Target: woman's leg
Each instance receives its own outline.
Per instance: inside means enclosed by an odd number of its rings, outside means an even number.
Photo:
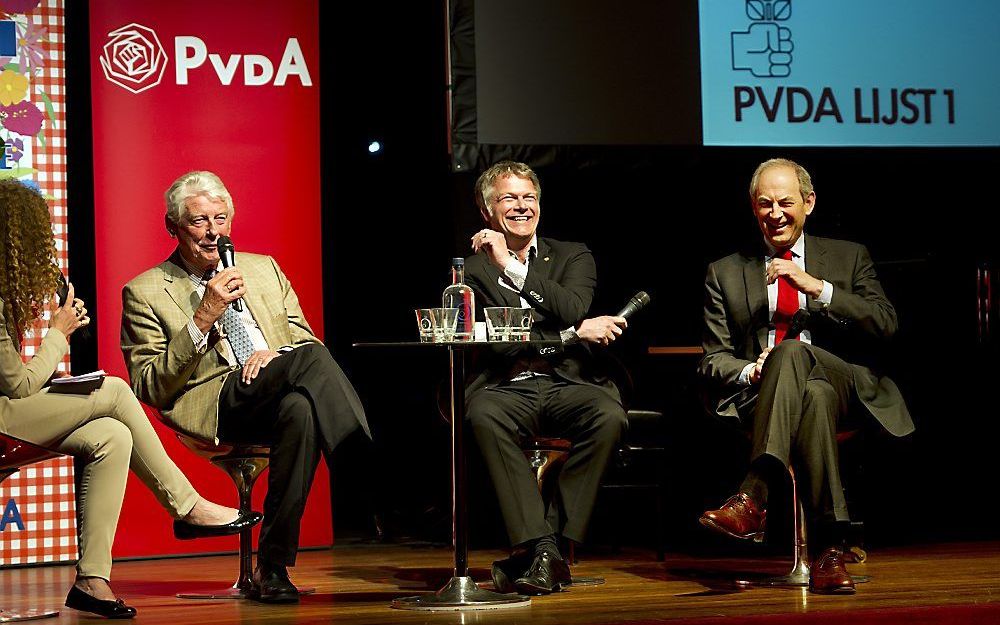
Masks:
[[[111,569],[111,549],[124,495],[132,446],[132,437],[127,427],[112,418],[99,418],[82,425],[65,437],[54,449],[75,457],[77,486],[79,547],[81,555],[77,567],[79,577],[97,577],[109,581]]]
[[[175,518],[182,518],[192,511],[200,497],[189,481],[167,454],[141,405],[125,382],[119,378],[107,377],[101,389],[94,393],[94,414],[105,414],[122,423],[129,429],[132,439],[131,468],[140,479],[151,491],[165,509]]]

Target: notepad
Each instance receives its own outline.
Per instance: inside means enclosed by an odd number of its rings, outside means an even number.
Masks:
[[[57,393],[80,394],[88,394],[100,388],[107,374],[103,369],[92,372],[75,376],[53,378],[51,382],[50,392]]]

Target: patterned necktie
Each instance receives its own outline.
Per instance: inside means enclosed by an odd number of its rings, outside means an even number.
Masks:
[[[226,307],[222,320],[222,324],[232,349],[233,354],[240,366],[244,365],[248,359],[254,352],[254,347],[249,334],[239,314],[233,308],[232,303]],[[206,280],[211,279],[216,272],[214,270],[206,273]]]
[[[775,330],[775,336],[774,345],[777,346],[783,339],[787,331],[792,318],[799,308],[798,290],[784,277],[779,277],[778,282],[778,289],[777,304],[773,319]],[[780,258],[787,260],[792,260],[792,253],[789,248],[781,254]]]

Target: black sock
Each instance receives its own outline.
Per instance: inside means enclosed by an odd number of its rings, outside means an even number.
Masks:
[[[748,495],[757,507],[761,510],[766,510],[768,497],[768,485],[766,480],[758,472],[751,468],[740,487],[740,492]]]
[[[780,483],[788,471],[779,459],[765,453],[752,462],[749,470],[740,488],[740,492],[746,493],[761,510],[766,510],[768,499],[768,489],[770,483]]]
[[[555,534],[551,534],[540,538],[534,543],[534,553],[537,557],[543,553],[547,553],[551,556],[561,560],[562,558],[558,545],[558,540]]]

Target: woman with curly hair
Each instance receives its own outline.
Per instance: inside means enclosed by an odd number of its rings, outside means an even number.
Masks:
[[[202,498],[168,456],[137,399],[123,380],[109,376],[97,390],[86,394],[51,393],[47,383],[57,374],[56,367],[67,353],[69,335],[90,322],[83,301],[75,298],[72,283],[63,303],[54,295],[64,280],[56,264],[56,250],[46,202],[41,195],[17,180],[0,180],[0,432],[74,456],[76,465],[80,552],[76,581],[66,600],[66,606],[112,618],[134,618],[136,611],[114,595],[110,587],[111,549],[124,494],[128,469],[132,469],[174,519],[174,531],[180,538],[233,534],[260,521],[260,514],[225,507]],[[40,318],[44,306],[49,310],[48,330],[34,356],[25,364],[19,355],[22,337]]]

